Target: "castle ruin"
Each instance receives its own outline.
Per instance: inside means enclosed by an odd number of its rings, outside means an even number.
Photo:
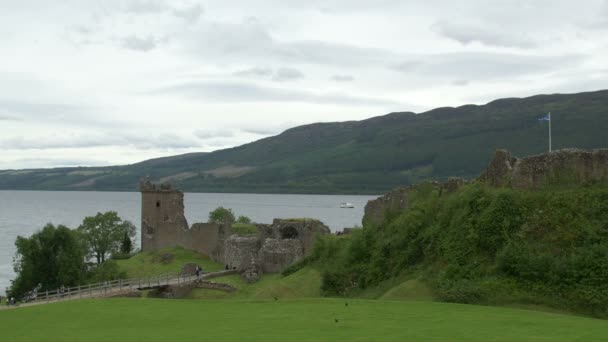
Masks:
[[[476,179],[471,182],[481,182],[493,187],[506,187],[525,190],[534,190],[550,184],[566,184],[585,185],[608,182],[608,149],[598,149],[589,151],[577,149],[565,149],[539,155],[522,158],[513,157],[509,151],[499,149],[485,171]],[[410,193],[422,185],[398,188],[366,204],[363,224],[382,224],[387,213],[405,211],[409,206]],[[434,187],[442,193],[448,193],[453,192],[468,181],[458,178],[453,178],[444,183],[434,182],[423,183]]]
[[[309,255],[318,236],[331,233],[329,228],[319,221],[311,219],[275,219],[272,224],[256,224],[259,233],[240,236],[234,233],[231,224],[196,223],[189,226],[184,214],[184,193],[167,184],[156,185],[148,181],[141,181],[140,190],[142,195],[141,230],[141,243],[143,252],[178,246],[207,255],[213,260],[226,265],[231,269],[251,273],[253,268],[256,272],[270,273],[278,272]]]

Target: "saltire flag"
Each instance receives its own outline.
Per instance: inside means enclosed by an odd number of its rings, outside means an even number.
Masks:
[[[545,115],[537,119],[540,121],[549,121],[551,120],[551,116],[549,112],[548,114]]]

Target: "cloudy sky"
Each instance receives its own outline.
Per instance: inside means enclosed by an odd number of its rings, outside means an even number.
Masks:
[[[0,169],[131,163],[155,157],[230,147],[278,133],[287,128],[310,122],[358,120],[395,111],[422,111],[441,106],[455,106],[470,103],[482,104],[496,98],[560,92],[568,93],[608,88],[608,0],[448,1],[364,0],[267,0],[191,0],[184,1],[144,0],[0,0]]]

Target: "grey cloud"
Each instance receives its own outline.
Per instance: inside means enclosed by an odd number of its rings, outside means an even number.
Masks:
[[[262,102],[296,102],[322,104],[358,105],[379,106],[402,106],[403,104],[391,100],[379,98],[373,98],[361,96],[355,96],[339,93],[315,93],[307,91],[297,90],[292,90],[284,88],[265,87],[249,83],[217,82],[200,81],[198,82],[190,82],[166,87],[162,87],[151,91],[152,94],[179,94],[194,97],[198,99],[203,99],[209,103]]]
[[[167,6],[164,1],[154,0],[135,0],[129,2],[126,7],[126,11],[130,13],[142,14],[163,12],[167,10]]]
[[[347,65],[359,67],[372,64],[381,65],[399,60],[399,56],[389,50],[311,40],[301,40],[283,41],[274,39],[266,27],[253,17],[241,23],[231,23],[207,21],[202,22],[201,27],[190,33],[190,38],[186,43],[192,53],[201,56],[219,58],[226,62],[242,62],[243,59],[265,61],[269,59],[275,59],[287,63],[333,65],[342,66]]]
[[[342,75],[338,74],[337,75],[333,75],[330,79],[337,82],[350,82],[354,81],[355,78],[351,75]]]
[[[470,83],[468,82],[470,81],[466,80],[460,79],[462,80],[456,80],[452,82],[452,85],[459,86],[466,86]]]
[[[466,45],[475,42],[479,42],[486,45],[493,46],[518,47],[523,48],[530,48],[534,47],[538,44],[530,38],[527,31],[515,32],[512,30],[505,30],[504,27],[493,27],[490,25],[470,24],[456,21],[439,21],[432,25],[431,29],[443,36]]]
[[[269,68],[261,67],[253,67],[251,68],[237,71],[233,73],[234,76],[245,77],[264,77],[271,76],[273,72],[273,70]]]
[[[298,126],[300,124],[293,122],[285,122],[279,125],[273,124],[268,124],[256,126],[252,126],[244,127],[240,129],[243,132],[258,135],[266,136],[275,135],[280,133],[290,128]]]
[[[132,35],[122,39],[121,42],[122,46],[128,49],[146,52],[156,48],[157,44],[156,40],[153,37],[149,36],[146,38],[140,38],[134,35]]]
[[[275,73],[273,77],[274,82],[275,81],[290,81],[300,79],[304,77],[304,75],[300,70],[293,68],[279,68]]]
[[[21,158],[13,161],[23,166],[20,168],[25,169],[40,168],[40,165],[44,165],[44,168],[63,167],[68,167],[85,166],[89,167],[96,166],[108,166],[113,164],[106,160],[94,159],[88,159],[82,158],[76,159],[54,158]]]
[[[431,55],[413,56],[399,64],[392,66],[393,69],[407,74],[422,76],[426,78],[439,77],[449,77],[454,79],[485,80],[517,77],[523,75],[540,74],[568,68],[580,64],[583,60],[582,56],[578,55],[544,56],[536,56],[506,53],[448,53],[439,55]]]
[[[221,138],[234,137],[236,133],[230,130],[195,130],[194,135],[201,139]]]
[[[176,8],[172,10],[173,15],[177,17],[181,18],[190,23],[194,23],[198,21],[204,11],[203,7],[199,4],[196,4],[189,7],[180,8]]]
[[[197,147],[201,145],[194,139],[189,139],[172,134],[163,134],[150,136],[134,134],[105,134],[101,135],[89,134],[50,136],[42,138],[38,137],[26,138],[20,136],[16,137],[7,138],[0,140],[0,147],[13,150],[27,150],[38,149],[42,150],[53,149],[72,149],[102,147],[113,146],[133,146],[140,149],[175,148],[175,149]]]
[[[7,113],[4,117],[20,120],[29,119],[43,119],[60,120],[76,116],[83,113],[92,111],[92,108],[84,106],[69,104],[44,103],[13,101],[6,101],[0,100],[0,112]]]
[[[1,115],[0,113],[0,121],[22,121],[22,119],[18,117],[6,115]]]

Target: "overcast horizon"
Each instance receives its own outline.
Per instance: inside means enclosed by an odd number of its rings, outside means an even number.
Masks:
[[[608,0],[592,0],[582,4],[569,1],[478,1],[364,1],[360,0],[306,1],[165,1],[161,0],[105,1],[0,1],[0,90],[0,169],[11,169],[130,164],[152,158],[195,152],[207,152],[232,147],[277,134],[291,127],[316,122],[360,120],[397,111],[423,112],[437,107],[483,104],[498,98],[601,90],[608,88]]]

